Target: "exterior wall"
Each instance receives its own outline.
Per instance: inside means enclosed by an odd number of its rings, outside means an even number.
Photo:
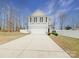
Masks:
[[[33,19],[36,18],[32,16],[30,17],[28,17],[28,23],[29,31],[32,32],[47,33],[48,33],[48,29],[49,19],[50,21],[49,17],[46,16],[41,17],[43,16],[37,16],[39,17],[36,16],[37,19]],[[47,19],[45,18],[47,17]],[[40,20],[40,18],[41,18],[41,19]],[[43,18],[43,19],[42,20],[42,18]],[[31,19],[31,20],[30,21],[30,19]]]

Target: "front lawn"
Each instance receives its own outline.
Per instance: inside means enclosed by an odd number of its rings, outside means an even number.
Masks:
[[[25,35],[27,35],[19,32],[0,32],[0,44],[3,44],[16,39]]]
[[[59,35],[60,36],[57,36],[51,35],[51,38],[61,47],[72,57],[79,57],[79,39],[75,38],[68,37]]]

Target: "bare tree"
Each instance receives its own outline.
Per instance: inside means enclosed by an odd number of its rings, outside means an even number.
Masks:
[[[20,31],[20,29],[22,26],[21,20],[23,20],[23,27],[24,25],[24,20],[27,20],[23,18],[24,19],[21,19],[21,15],[19,10],[12,5],[6,4],[4,4],[0,9],[1,9],[0,12],[0,30],[5,31],[13,32],[14,31]]]
[[[60,29],[62,30],[63,29],[64,21],[66,17],[66,14],[62,13],[60,15]]]

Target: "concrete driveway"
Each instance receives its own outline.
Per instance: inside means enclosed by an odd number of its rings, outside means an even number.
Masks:
[[[28,57],[32,58],[33,57],[34,58],[39,57],[37,58],[45,57],[52,58],[50,57],[60,58],[58,57],[65,58],[71,57],[61,48],[53,41],[52,40],[52,39],[45,34],[41,34],[33,33],[32,34],[24,36],[25,37],[20,38],[5,44],[1,45],[0,46],[0,57],[5,57],[3,58],[8,57],[8,58],[11,57],[18,57],[16,58],[21,57],[25,57],[23,58]]]

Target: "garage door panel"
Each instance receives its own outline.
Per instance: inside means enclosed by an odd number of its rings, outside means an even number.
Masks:
[[[31,33],[39,33],[43,34],[46,33],[46,29],[31,29]]]

